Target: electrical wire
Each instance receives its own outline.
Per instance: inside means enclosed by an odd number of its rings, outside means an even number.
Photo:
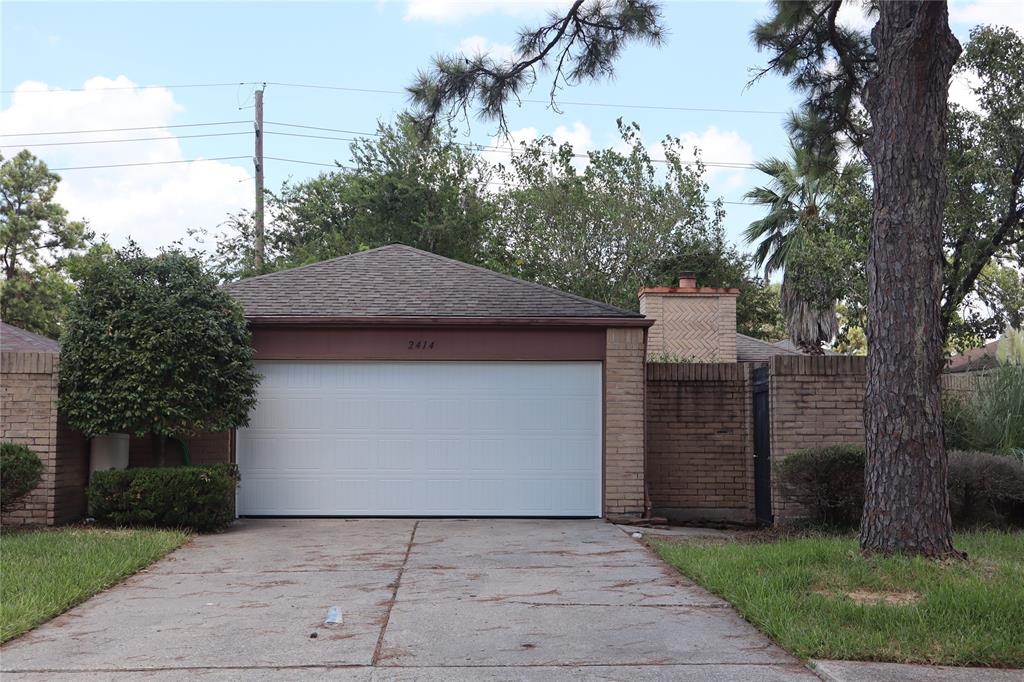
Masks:
[[[126,138],[122,139],[98,140],[85,140],[58,142],[28,143],[28,147],[70,146],[75,145],[102,144],[130,142],[159,141],[167,141],[185,139],[204,138],[245,135],[251,135],[251,132],[226,132],[224,133],[215,133],[161,137]],[[4,145],[0,145],[0,148],[12,148],[25,147],[27,144],[8,144]]]
[[[329,136],[275,131],[267,131],[266,134],[309,139],[355,142],[358,138]],[[697,165],[702,162],[704,166],[712,167],[747,169],[754,169],[755,165],[742,162],[722,162],[704,161],[700,162],[695,161],[683,161],[681,165]],[[467,143],[453,143],[473,150],[500,153],[515,154],[516,150],[511,148],[491,145],[479,145]],[[590,159],[589,154],[573,154],[571,158]],[[651,159],[656,163],[668,163],[663,159]]]
[[[177,128],[201,127],[231,125],[238,124],[251,124],[252,120],[238,120],[219,122],[176,124],[149,126],[128,127],[116,128],[42,132],[12,133],[0,133],[0,137],[19,137],[32,136],[55,135],[120,132]]]
[[[129,163],[117,164],[106,164],[49,168],[52,171],[62,171],[130,167],[164,165],[173,164],[190,163],[202,161],[223,161],[228,160],[251,159],[251,156],[227,156],[223,157],[214,157],[178,160]]]
[[[177,89],[194,88],[235,87],[251,85],[263,85],[279,87],[373,94],[402,95],[407,97],[408,91],[349,87],[344,86],[274,81],[243,81],[235,82],[131,86],[118,86],[87,88],[71,88],[51,90],[0,90],[0,94],[21,94],[25,93],[40,94],[48,93],[109,91],[155,89]],[[570,100],[560,101],[555,100],[554,106],[572,106],[671,111],[765,115],[779,115],[788,113],[780,110],[703,107],[693,107],[669,105],[574,101]],[[551,100],[523,98],[516,101],[524,103],[551,105]]]

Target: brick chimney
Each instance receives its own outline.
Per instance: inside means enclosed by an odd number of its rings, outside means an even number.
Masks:
[[[736,301],[739,290],[734,288],[699,287],[693,272],[682,272],[679,277],[679,285],[675,287],[647,287],[639,291],[640,313],[655,321],[648,333],[647,353],[648,359],[696,362],[736,362]]]

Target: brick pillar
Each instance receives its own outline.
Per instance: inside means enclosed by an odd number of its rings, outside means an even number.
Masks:
[[[648,335],[647,354],[652,361],[667,362],[716,362],[731,363],[737,361],[736,340],[736,301],[739,291],[735,288],[698,287],[693,276],[685,272],[680,278],[680,285],[676,287],[654,287],[641,289],[639,296],[641,313],[654,321]]]
[[[644,512],[645,402],[645,329],[635,328],[611,328],[607,330],[605,368],[604,509],[605,515],[628,514],[640,514]]]
[[[0,352],[0,440],[26,445],[38,455],[43,464],[43,473],[39,485],[4,513],[1,521],[3,525],[53,524],[55,519],[55,499],[57,452],[57,413],[58,361],[56,353],[34,352],[9,352]]]

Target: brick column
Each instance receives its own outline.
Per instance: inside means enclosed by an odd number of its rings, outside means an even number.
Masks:
[[[645,401],[645,330],[641,328],[609,328],[606,337],[605,379],[604,478],[604,511],[606,515],[627,514],[640,514],[644,511]]]
[[[55,353],[33,352],[2,352],[0,356],[0,440],[26,445],[38,455],[43,464],[42,479],[38,486],[4,513],[0,522],[4,525],[53,524],[55,519],[55,498],[57,451],[57,415],[58,357]]]

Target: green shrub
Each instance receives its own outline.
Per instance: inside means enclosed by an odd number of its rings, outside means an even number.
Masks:
[[[234,519],[234,494],[238,479],[238,469],[233,463],[215,465],[160,468],[135,468],[94,472],[87,490],[92,515],[101,523],[118,526],[148,526],[178,528],[189,528],[199,531],[211,531],[223,528]]]
[[[790,454],[775,466],[778,487],[783,499],[801,504],[809,513],[808,521],[829,526],[852,527],[859,523],[864,501],[864,449],[856,446],[833,446],[824,448],[799,451]],[[952,519],[955,526],[962,528],[981,525],[1024,527],[1024,462],[1010,456],[978,452],[950,451],[948,485]]]
[[[790,453],[775,466],[775,473],[778,487],[784,499],[803,505],[811,515],[811,520],[831,526],[849,527],[858,524],[863,505],[865,453],[863,447],[848,445],[836,445],[822,448],[802,450]]]
[[[16,501],[35,488],[40,482],[43,466],[38,456],[28,447],[10,442],[2,442],[0,446],[0,508],[6,509]]]
[[[1024,463],[1012,457],[979,452],[949,452],[949,488],[951,512],[956,525],[963,527],[986,525],[1001,527],[1006,526],[1024,526]]]

